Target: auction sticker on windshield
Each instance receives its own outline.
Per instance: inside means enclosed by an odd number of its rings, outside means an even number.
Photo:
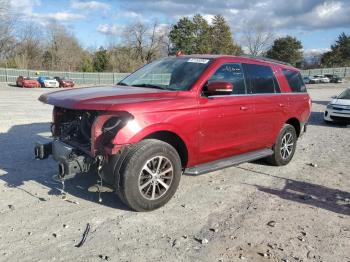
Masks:
[[[186,62],[196,63],[207,64],[209,61],[209,59],[192,58],[191,58]]]

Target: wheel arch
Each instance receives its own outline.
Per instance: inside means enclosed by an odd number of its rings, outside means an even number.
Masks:
[[[154,124],[146,127],[141,125],[135,124],[135,131],[132,123],[128,128],[128,125],[120,130],[114,139],[113,144],[117,145],[134,144],[146,139],[157,139],[161,141],[165,142],[171,145],[176,149],[179,154],[182,163],[182,167],[185,167],[193,160],[191,156],[195,155],[193,152],[196,150],[194,144],[188,136],[179,132],[181,130],[179,127],[162,123],[164,124]]]
[[[157,131],[147,135],[141,140],[150,139],[156,139],[164,142],[169,144],[175,148],[178,153],[181,160],[181,163],[183,168],[187,166],[188,160],[188,150],[186,144],[182,138],[174,132],[165,130],[160,130],[162,131]]]
[[[301,126],[300,122],[297,118],[293,117],[291,118],[290,118],[284,123],[292,125],[295,129],[298,137],[300,136],[301,130]]]

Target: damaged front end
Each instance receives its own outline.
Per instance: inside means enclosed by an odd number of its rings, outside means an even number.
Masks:
[[[52,142],[44,144],[40,143],[36,143],[35,148],[35,158],[40,160],[48,158],[50,154],[58,164],[58,178],[65,179],[71,178],[80,173],[85,173],[92,169],[96,170],[100,168],[104,159],[110,155],[118,152],[120,148],[116,146],[112,143],[113,139],[117,133],[127,122],[132,117],[127,113],[114,114],[103,111],[80,110],[76,110],[54,107],[53,114],[53,122],[51,128],[53,138]]]

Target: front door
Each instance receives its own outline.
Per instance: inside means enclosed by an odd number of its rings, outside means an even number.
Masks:
[[[225,63],[220,66],[212,76],[208,80],[208,84],[212,81],[220,80],[229,82],[233,84],[233,89],[232,93],[223,95],[206,94],[205,85],[202,91],[202,95],[199,101],[200,118],[199,149],[199,162],[206,162],[246,152],[255,148],[254,139],[254,98],[247,94],[247,90],[243,70],[242,65],[238,63]]]

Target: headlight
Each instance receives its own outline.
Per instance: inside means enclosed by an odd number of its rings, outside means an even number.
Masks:
[[[105,122],[102,128],[102,131],[105,135],[106,133],[114,135],[120,126],[120,125],[122,121],[119,117],[111,117]]]
[[[327,109],[333,109],[333,105],[332,104],[328,104],[327,107]]]

